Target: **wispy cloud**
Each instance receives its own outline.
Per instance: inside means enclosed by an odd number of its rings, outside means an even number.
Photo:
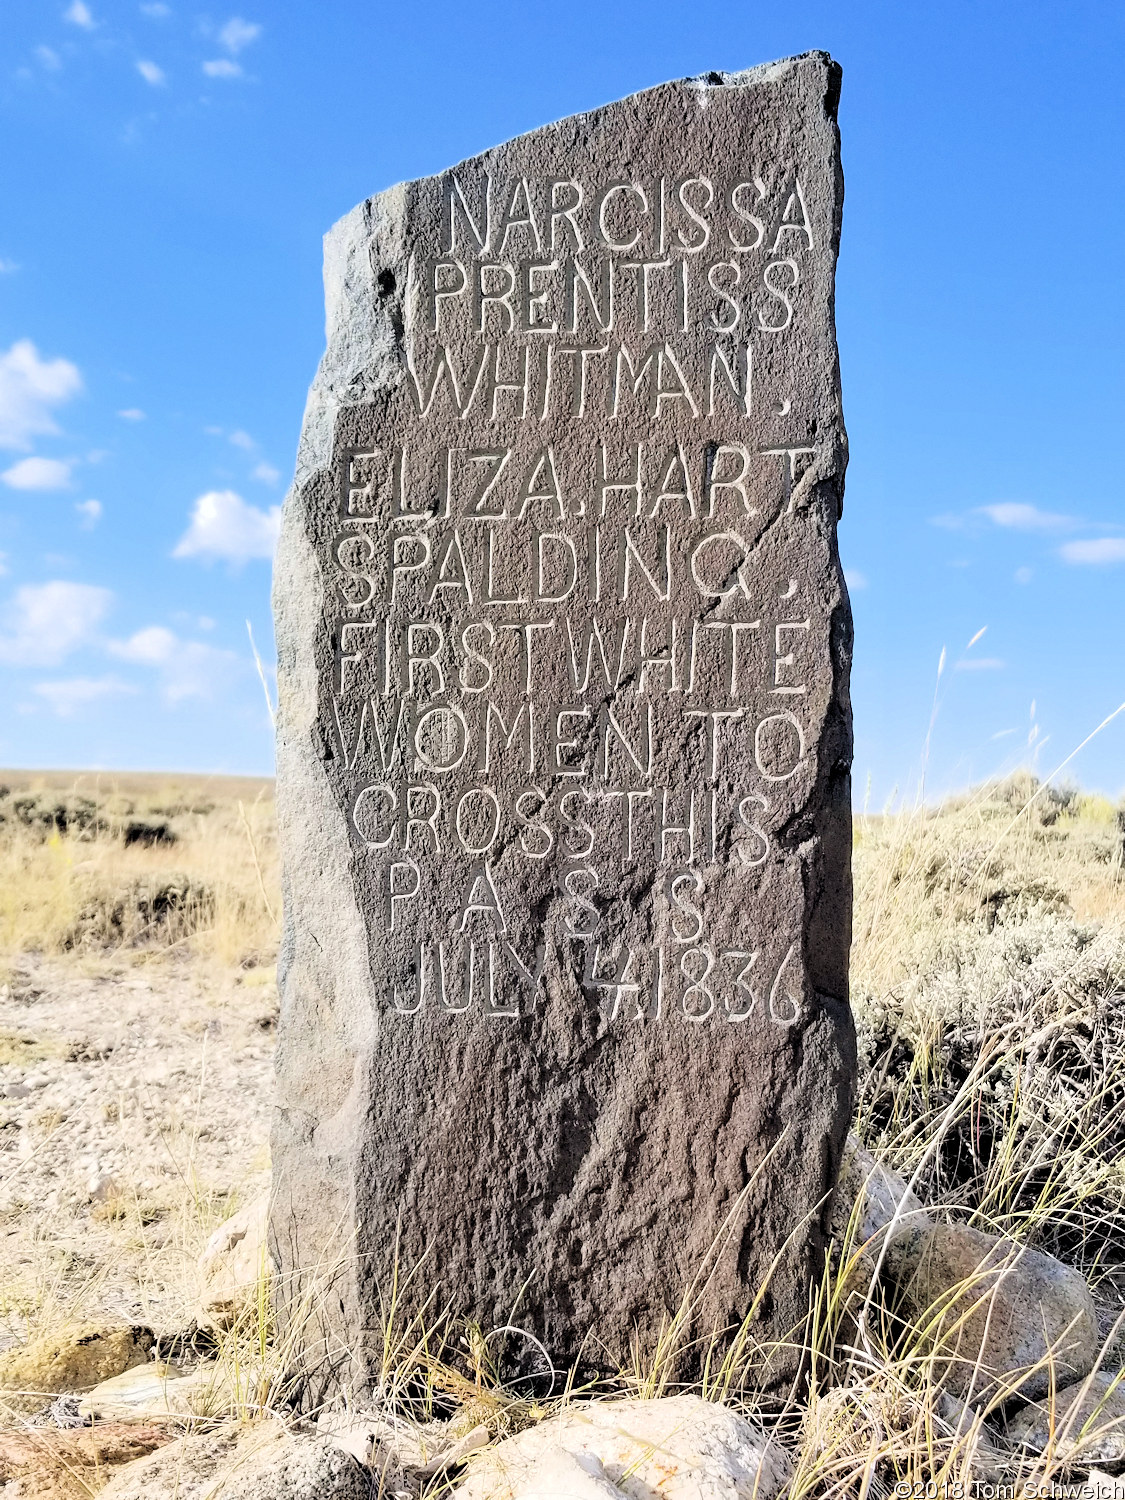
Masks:
[[[267,512],[248,504],[233,490],[207,492],[197,499],[192,509],[190,525],[176,546],[173,555],[180,558],[191,557],[218,558],[241,562],[254,558],[272,558],[280,525],[280,507],[270,507]]]
[[[139,630],[126,640],[109,642],[110,653],[124,660],[153,667],[159,671],[163,695],[169,703],[175,703],[191,697],[209,698],[237,667],[238,661],[235,653],[200,642],[182,639],[165,626],[153,625]]]
[[[845,577],[849,590],[853,592],[864,590],[868,587],[868,577],[861,571],[854,568],[845,568]]]
[[[1023,502],[999,502],[978,508],[978,513],[984,515],[999,527],[1023,531],[1056,531],[1072,528],[1076,523],[1074,518],[1064,514],[1045,511],[1032,504]]]
[[[1090,539],[1079,539],[1065,543],[1059,549],[1061,557],[1068,563],[1078,565],[1104,565],[1125,562],[1125,537],[1116,536]]]
[[[252,476],[259,481],[272,485],[277,483],[281,476],[279,470],[267,462],[263,461],[258,463],[252,471]]]
[[[253,42],[261,35],[262,27],[259,23],[248,22],[237,16],[232,18],[219,30],[219,39],[224,48],[232,54],[236,54]]]
[[[90,704],[112,697],[136,694],[139,690],[134,686],[121,681],[112,675],[99,678],[81,677],[63,680],[44,681],[34,684],[33,692],[46,701],[56,714],[62,717],[69,717]]]
[[[62,17],[68,22],[86,30],[93,30],[96,24],[93,16],[87,4],[82,0],[72,0],[72,2],[64,12]]]
[[[139,422],[145,420],[147,414],[139,408],[128,408],[118,411],[117,415],[120,418],[130,422]]]
[[[244,430],[238,429],[230,433],[228,441],[232,444],[246,451],[253,451],[256,446],[254,439]]]
[[[1014,576],[1015,581],[1022,585],[1026,585],[1030,583],[1034,577],[1033,570],[1027,566],[1022,566],[1016,569]]]
[[[232,79],[242,76],[244,70],[238,63],[228,58],[221,58],[202,62],[202,71],[208,77],[220,79]]]
[[[96,499],[89,499],[76,503],[75,510],[82,519],[82,527],[86,530],[93,529],[103,514],[103,508],[101,502]]]
[[[151,86],[156,87],[163,86],[167,80],[164,70],[153,61],[143,59],[137,61],[136,66],[137,70],[143,79]]]
[[[0,660],[12,665],[48,666],[56,664],[78,647],[89,643],[93,632],[109,610],[113,600],[113,592],[104,588],[61,580],[56,580],[40,585],[26,585],[18,589],[0,616]]]
[[[34,54],[43,67],[50,71],[56,71],[62,68],[62,62],[57,52],[45,45],[35,46]]]
[[[955,671],[994,671],[1004,669],[1006,663],[1001,659],[993,657],[979,657],[975,658],[963,658],[955,663]]]
[[[19,264],[13,260],[0,257],[0,275],[8,275],[16,273],[20,268]]]
[[[52,409],[70,400],[83,388],[79,369],[67,359],[42,360],[34,343],[27,339],[16,341],[5,353],[0,354],[0,448],[23,450],[30,448],[32,436],[57,432],[58,428],[51,415]]]
[[[0,480],[9,487],[17,490],[47,492],[68,488],[71,480],[71,462],[41,457],[29,457],[18,461],[0,474]]]
[[[165,19],[171,15],[171,7],[160,0],[149,0],[149,3],[143,3],[139,6],[141,12],[147,16],[158,19]]]

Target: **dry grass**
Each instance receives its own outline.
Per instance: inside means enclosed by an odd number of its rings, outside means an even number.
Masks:
[[[29,953],[99,953],[122,948],[154,956],[183,947],[191,954],[245,967],[273,963],[279,933],[280,891],[271,783],[210,784],[204,779],[76,777],[60,786],[61,777],[23,779],[0,776],[0,961]]]
[[[878,1158],[910,1178],[932,1211],[1050,1252],[1087,1274],[1100,1305],[1104,1369],[1121,1367],[1125,1260],[1125,815],[1103,800],[1044,788],[1023,776],[939,807],[856,819],[853,996],[863,1060],[855,1129]],[[269,964],[277,941],[277,864],[270,795],[134,786],[101,789],[83,815],[11,816],[14,793],[0,805],[0,953],[13,962],[27,949],[86,957],[106,950],[155,960],[185,953],[222,965]],[[725,1331],[704,1350],[703,1395],[735,1405],[776,1432],[796,1458],[791,1498],[890,1496],[896,1484],[1046,1483],[1083,1476],[1082,1462],[1008,1451],[1001,1421],[1010,1391],[965,1412],[946,1397],[927,1319],[911,1319],[873,1270],[853,1225],[816,1290],[808,1323],[791,1335],[805,1353],[806,1379],[783,1399],[762,1392],[771,1352],[757,1341],[752,1307],[741,1329]],[[494,1439],[541,1419],[567,1401],[614,1394],[660,1395],[673,1391],[676,1362],[693,1324],[693,1287],[655,1350],[639,1350],[614,1380],[579,1390],[573,1371],[550,1383],[515,1383],[488,1331],[457,1325],[432,1301],[425,1317],[403,1320],[399,1279],[390,1277],[384,1311],[384,1359],[378,1399],[399,1421],[421,1427],[439,1417],[451,1418],[455,1434],[483,1421]],[[264,1279],[255,1306],[219,1343],[215,1417],[238,1421],[289,1409],[301,1317],[277,1335]],[[221,1211],[202,1188],[195,1208],[183,1194],[182,1213],[208,1227]],[[0,1035],[0,1058],[33,1064],[26,1037]],[[128,823],[167,821],[173,842],[128,835]],[[36,809],[84,788],[41,787]],[[426,1486],[435,1495],[450,1485],[439,1473]],[[315,1320],[315,1285],[306,1312]]]

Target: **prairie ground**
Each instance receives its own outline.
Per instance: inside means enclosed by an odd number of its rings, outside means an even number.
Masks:
[[[0,1344],[13,1345],[72,1320],[112,1316],[170,1333],[191,1324],[198,1253],[214,1226],[266,1184],[280,895],[271,783],[218,778],[0,773]],[[854,1130],[879,1160],[909,1179],[932,1212],[1049,1252],[1086,1275],[1098,1305],[1106,1369],[1120,1369],[1125,1281],[1125,812],[1107,802],[1016,776],[941,805],[856,819],[853,993],[862,1060]],[[821,1287],[810,1331],[812,1384],[781,1422],[800,1459],[793,1495],[866,1494],[880,1474],[919,1480],[973,1476],[979,1442],[943,1419],[942,1394],[918,1336],[878,1291],[867,1288],[859,1326],[850,1304],[859,1260],[845,1244]],[[755,1410],[752,1338],[743,1365],[727,1364],[719,1395]],[[666,1389],[668,1361],[621,1373],[623,1385],[652,1395]],[[426,1346],[427,1370],[456,1359],[457,1337]]]

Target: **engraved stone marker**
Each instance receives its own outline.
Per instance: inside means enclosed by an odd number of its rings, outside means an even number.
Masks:
[[[349,1384],[367,1384],[380,1343],[380,1288],[421,1261],[406,1303],[431,1291],[488,1329],[515,1322],[545,1342],[553,1357],[611,1364],[651,1345],[694,1277],[699,1332],[739,1325],[775,1260],[759,1333],[781,1337],[800,1320],[823,1241],[821,1217],[849,1115],[855,1061],[846,975],[850,934],[850,613],[835,542],[846,456],[832,310],[842,197],[836,113],[840,71],[825,53],[669,84],[518,138],[438,176],[389,189],[344,217],[326,238],[327,351],[309,397],[295,483],[286,503],[275,585],[279,654],[278,798],[287,879],[273,1233],[289,1296],[319,1276],[333,1286],[317,1303],[324,1345]]]

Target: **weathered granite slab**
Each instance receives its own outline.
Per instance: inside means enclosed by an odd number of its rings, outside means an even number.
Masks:
[[[565,1361],[589,1334],[586,1357],[607,1364],[649,1347],[696,1276],[697,1328],[737,1326],[777,1258],[760,1311],[763,1337],[797,1323],[823,1243],[821,1218],[848,1122],[855,1062],[847,995],[850,927],[850,612],[835,542],[846,458],[832,308],[842,195],[836,110],[841,72],[824,53],[668,84],[516,139],[440,175],[382,192],[341,220],[326,238],[327,351],[311,391],[274,579],[279,655],[278,793],[286,888],[273,1235],[287,1287],[332,1280],[316,1318],[343,1380],[369,1383],[392,1260],[418,1270],[406,1302],[432,1290],[488,1328],[516,1321]]]

